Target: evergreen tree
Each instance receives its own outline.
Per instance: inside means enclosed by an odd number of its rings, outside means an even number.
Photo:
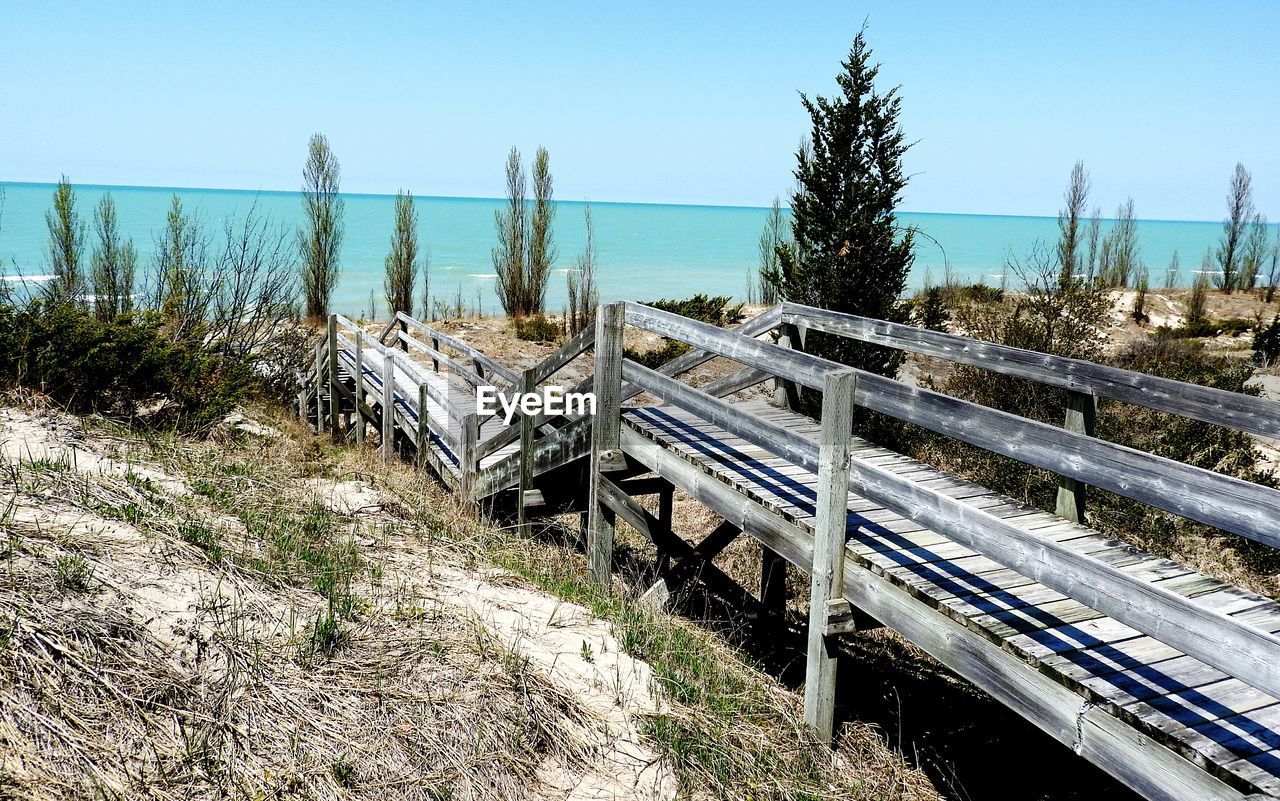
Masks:
[[[62,175],[54,192],[53,209],[45,215],[49,236],[49,251],[51,272],[54,277],[49,289],[50,295],[58,302],[76,302],[82,292],[84,280],[82,263],[85,239],[85,225],[75,207],[75,194],[67,177]]]
[[[873,318],[902,321],[906,315],[899,302],[913,259],[914,229],[898,227],[894,210],[908,181],[901,160],[910,146],[899,124],[900,100],[896,88],[880,94],[873,86],[880,66],[872,63],[863,32],[858,33],[837,80],[841,92],[834,98],[800,96],[813,124],[808,145],[797,151],[797,188],[792,197],[793,247],[779,247],[779,287],[785,300]],[[814,332],[807,338],[806,351],[884,375],[895,375],[902,354],[892,349]]]
[[[534,203],[530,220],[530,230],[528,240],[528,255],[526,261],[527,276],[525,282],[524,310],[528,314],[539,314],[544,311],[547,283],[558,251],[554,243],[553,225],[556,207],[552,201],[553,181],[549,168],[549,154],[545,147],[538,147],[532,167],[533,198]]]

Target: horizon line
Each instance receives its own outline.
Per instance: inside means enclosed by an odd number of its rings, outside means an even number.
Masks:
[[[236,193],[298,195],[301,189],[264,189],[136,184],[72,183],[73,188],[104,189],[142,189],[147,190],[229,192]],[[671,207],[736,209],[767,211],[772,207],[730,203],[701,203],[666,201],[582,200],[554,199],[555,203],[587,205],[633,205]],[[933,216],[970,216],[1056,220],[1058,215],[1044,214],[1012,214],[985,212],[925,211],[901,209],[894,213]],[[416,199],[453,200],[505,202],[505,198],[486,196],[452,195],[412,195]],[[1135,218],[1135,222],[1170,223],[1221,224],[1221,219],[1160,218]],[[396,193],[376,192],[352,192],[340,191],[338,195],[349,197],[396,198]],[[57,182],[0,180],[0,186],[15,185],[38,187],[55,187]],[[1099,217],[1103,221],[1116,221],[1116,217]],[[782,209],[790,212],[792,207],[784,205]],[[1093,219],[1085,216],[1082,221]],[[1268,226],[1280,224],[1268,222]]]

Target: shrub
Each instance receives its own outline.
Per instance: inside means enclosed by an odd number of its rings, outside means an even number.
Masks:
[[[1255,360],[1263,366],[1269,366],[1275,364],[1280,354],[1280,315],[1276,315],[1268,326],[1259,328],[1255,333],[1252,345],[1252,350],[1255,355]]]
[[[948,309],[944,289],[940,287],[929,287],[917,295],[911,302],[911,320],[913,324],[926,329],[937,331],[945,331],[951,315]]]
[[[555,342],[560,338],[562,331],[561,325],[540,313],[529,317],[517,317],[513,319],[516,336],[520,340],[540,342]]]
[[[660,310],[666,311],[720,327],[736,324],[743,319],[742,304],[730,306],[731,299],[726,296],[710,296],[700,293],[690,298],[675,301],[664,299],[644,304]],[[624,347],[624,357],[650,368],[655,369],[689,351],[690,347],[685,343],[664,338],[662,345],[643,352]]]
[[[84,308],[37,300],[23,307],[0,306],[0,377],[6,384],[37,389],[79,413],[93,412],[126,419],[138,419],[145,405],[159,405],[144,416],[149,425],[176,427],[185,431],[204,431],[261,386],[253,360],[232,360],[210,350],[202,342],[172,338],[156,313],[125,314],[112,321],[101,321]]]

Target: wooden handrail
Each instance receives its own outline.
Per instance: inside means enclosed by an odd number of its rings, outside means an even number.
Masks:
[[[511,386],[517,385],[520,380],[520,374],[502,365],[475,347],[441,331],[430,327],[401,312],[396,314],[396,319],[401,321],[410,327],[422,332],[437,340],[443,342],[451,348],[470,357],[501,377]]]
[[[417,370],[416,366],[404,353],[388,347],[370,337],[363,340],[366,346],[384,356],[389,355],[410,378],[414,383],[415,387],[424,386],[430,399],[442,407],[451,419],[461,421],[464,415],[453,404],[446,394],[430,384]],[[354,353],[355,349],[355,343],[344,335],[337,335],[338,341]]]
[[[785,302],[782,306],[782,321],[809,329],[955,362],[1071,390],[1091,393],[1217,425],[1270,437],[1280,437],[1280,402],[1118,368],[1079,359],[1062,357],[920,328]]]
[[[1018,460],[1275,547],[1280,547],[1280,491],[965,401],[860,370],[855,401],[858,405]],[[634,303],[626,303],[627,323],[681,341],[819,391],[827,374],[849,368],[826,359],[752,339],[733,332]]]
[[[849,466],[849,490],[969,547],[1014,570],[1267,693],[1280,698],[1280,638],[1223,613],[1196,605],[1193,601],[1048,538],[853,456]],[[626,359],[622,362],[623,378],[661,399],[815,474],[819,469],[819,448],[813,441],[786,428],[771,424],[729,404]]]

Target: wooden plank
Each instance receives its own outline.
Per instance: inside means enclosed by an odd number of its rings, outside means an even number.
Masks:
[[[322,337],[315,347],[315,390],[316,408],[315,431],[318,435],[324,432],[324,406],[321,395],[321,387],[324,373],[323,366],[325,357],[324,348],[328,337]]]
[[[1280,548],[1280,491],[1051,426],[867,372],[859,372],[858,404],[966,442],[1180,515],[1237,534]],[[835,362],[754,340],[679,316],[628,303],[628,320],[655,333],[670,336],[820,391],[826,373],[845,368]]]
[[[697,348],[661,366],[658,370],[661,374],[673,377],[689,371],[720,355]],[[747,337],[755,337],[763,334],[778,326],[781,318],[780,307],[775,306],[733,330],[736,334]],[[622,397],[623,403],[643,391],[637,387],[625,387]]]
[[[476,476],[478,468],[478,458],[476,454],[476,445],[478,430],[478,417],[474,412],[463,417],[459,438],[459,446],[460,476],[459,489],[463,500],[468,502],[475,499]]]
[[[328,372],[329,386],[329,421],[334,442],[338,442],[340,435],[338,420],[340,408],[340,401],[338,393],[335,389],[339,382],[338,373],[338,353],[336,340],[337,334],[337,315],[330,315],[328,323],[328,348],[329,368]]]
[[[822,742],[830,742],[833,734],[837,665],[836,654],[827,633],[832,600],[843,599],[842,588],[844,564],[853,401],[857,380],[856,371],[829,374],[824,383],[822,407],[821,439],[818,462],[817,506],[812,563],[804,699],[804,720]]]
[[[364,400],[363,364],[364,366],[363,345],[365,337],[363,330],[357,330],[355,340],[355,355],[354,359],[356,415],[355,438],[358,447],[363,448],[365,441],[365,420],[360,408]]]
[[[1092,437],[1095,433],[1097,406],[1097,399],[1095,395],[1071,390],[1068,394],[1063,429]],[[1077,523],[1084,523],[1085,519],[1087,485],[1083,482],[1067,476],[1061,476],[1056,502],[1056,512],[1059,516]]]
[[[592,418],[584,417],[573,421],[549,435],[545,435],[535,441],[533,466],[535,476],[560,467],[571,461],[589,455],[592,426]],[[514,452],[504,459],[479,471],[476,483],[476,496],[482,498],[506,488],[519,481],[519,456]]]
[[[773,379],[771,375],[751,367],[747,367],[739,371],[711,382],[702,388],[705,392],[716,397],[723,397]]]
[[[542,360],[534,368],[534,385],[540,384],[591,347],[595,339],[595,332],[593,327],[583,329]]]
[[[463,362],[456,360],[429,346],[401,330],[397,336],[399,342],[403,343],[406,349],[411,346],[432,359],[434,371],[439,373],[438,366],[442,360],[449,368],[451,374],[461,378],[473,387],[487,386],[491,384]]]
[[[458,352],[468,356],[491,372],[496,374],[500,377],[510,386],[516,385],[519,380],[519,374],[495,361],[475,347],[457,338],[430,327],[401,312],[396,317],[409,327],[426,335],[437,342],[442,342],[447,346]]]
[[[1206,422],[1280,439],[1280,403],[1242,394],[1116,368],[1082,360],[1060,357],[945,333],[839,313],[791,303],[783,303],[782,321],[806,325],[813,329],[935,357],[1072,390],[1100,395]]]
[[[1148,798],[1158,801],[1243,801],[1247,793],[1228,784],[1098,707],[1091,707],[1083,698],[957,622],[946,618],[887,581],[846,560],[843,594],[851,603],[896,630],[951,669],[1075,751]],[[740,494],[626,425],[621,432],[624,450],[724,518],[743,520],[745,531],[802,569],[808,570],[810,555],[806,533],[753,503],[744,503]]]
[[[383,390],[382,401],[381,450],[384,464],[390,464],[394,456],[395,444],[395,396],[394,392],[395,380],[394,375],[395,363],[391,353],[384,353],[382,369],[382,380]]]
[[[727,521],[722,521],[714,530],[682,557],[670,571],[660,571],[657,580],[638,598],[637,603],[656,609],[665,609],[678,588],[685,583],[705,571],[710,562],[741,534],[741,529]],[[665,540],[676,537],[668,524],[664,524],[660,515],[657,520],[650,522],[664,533],[662,538],[653,538],[665,554],[670,546]]]
[[[775,382],[774,404],[780,408],[791,410],[799,409],[799,393],[800,389],[794,382],[779,377]],[[804,342],[801,330],[795,324],[783,322],[779,327],[778,347],[804,351]]]
[[[606,461],[619,446],[621,391],[622,339],[624,320],[624,306],[618,302],[599,306],[596,322],[594,374],[594,389],[596,396],[596,413],[593,418],[592,428],[589,503],[588,554],[590,575],[597,584],[607,589],[611,586],[614,528],[614,512],[602,503],[599,496]]]
[[[1214,610],[1203,608],[1180,596],[1007,521],[856,458],[850,462],[849,489],[1040,582],[1256,686],[1280,698],[1280,638]],[[628,381],[720,428],[730,431],[813,472],[819,469],[818,447],[810,440],[785,428],[762,422],[730,405],[627,360],[622,369]],[[859,386],[865,373],[858,373]]]
[[[528,536],[531,532],[526,511],[524,498],[527,492],[533,489],[534,474],[533,476],[534,429],[532,416],[520,413],[519,417],[520,439],[519,459],[520,465],[519,494],[517,504],[517,520],[519,533],[523,536]],[[536,390],[537,370],[532,368],[522,371],[520,387],[522,393],[531,394]]]

